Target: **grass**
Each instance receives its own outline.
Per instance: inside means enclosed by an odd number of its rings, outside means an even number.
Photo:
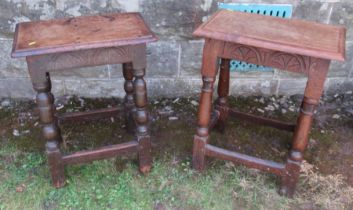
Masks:
[[[240,204],[246,209],[262,209],[269,197],[277,199],[274,205],[274,209],[281,209],[286,206],[288,202],[286,198],[277,196],[275,184],[266,183],[267,176],[252,176],[244,169],[238,169],[232,166],[217,165],[210,168],[203,174],[197,174],[190,168],[190,162],[188,158],[177,164],[171,157],[166,157],[160,160],[155,160],[153,170],[146,176],[141,175],[132,160],[124,159],[126,166],[122,171],[114,167],[116,159],[97,161],[91,164],[76,166],[70,166],[66,168],[67,180],[67,186],[61,189],[55,189],[50,185],[45,156],[41,153],[29,152],[19,152],[15,147],[2,147],[0,151],[1,159],[0,165],[1,171],[0,198],[0,209],[151,209],[161,207],[165,208],[194,209],[235,209]]]
[[[91,164],[66,167],[67,186],[58,190],[51,186],[45,157],[42,153],[34,152],[19,152],[15,147],[5,146],[0,149],[0,175],[1,180],[0,187],[0,209],[150,209],[295,209],[294,206],[311,202],[313,209],[348,209],[353,202],[353,188],[346,186],[341,175],[333,175],[323,176],[314,171],[310,164],[305,164],[298,191],[304,194],[300,194],[293,200],[277,195],[277,184],[274,177],[221,161],[214,161],[203,174],[199,174],[191,169],[189,157],[177,162],[170,155],[154,161],[153,170],[148,175],[144,176],[139,173],[133,159],[123,159],[119,158],[100,161],[96,161]],[[122,168],[116,166],[122,163],[126,165]]]
[[[322,128],[313,130],[311,137],[316,140],[316,144],[310,145],[306,157],[311,163],[304,162],[296,196],[292,199],[279,196],[277,191],[280,180],[273,175],[263,173],[224,161],[208,160],[207,169],[202,173],[198,173],[191,169],[191,160],[192,136],[194,132],[194,121],[196,109],[192,106],[188,106],[189,100],[180,99],[178,105],[173,105],[172,100],[164,100],[151,109],[154,116],[156,109],[169,105],[175,110],[178,121],[169,121],[167,117],[154,118],[152,128],[154,164],[151,173],[142,176],[138,171],[136,156],[120,157],[94,162],[90,164],[66,166],[67,185],[60,189],[53,188],[50,182],[50,177],[40,137],[41,133],[39,126],[34,126],[37,119],[28,114],[33,108],[33,104],[25,106],[19,103],[12,108],[0,110],[0,210],[27,209],[193,209],[271,209],[278,210],[287,209],[294,210],[325,209],[329,210],[352,209],[353,203],[353,189],[339,173],[322,174],[316,166],[326,165],[322,161],[327,159],[327,150],[334,150],[333,156],[340,151],[341,136],[336,133],[329,132],[321,133]],[[275,157],[285,158],[287,153],[282,154],[282,150],[277,151],[277,147],[285,149],[286,142],[287,134],[240,123],[235,120],[228,123],[228,130],[222,135],[213,131],[212,141],[217,145],[251,153],[266,158]],[[69,152],[84,149],[89,149],[102,145],[121,142],[130,137],[122,127],[122,121],[117,120],[113,123],[109,120],[86,125],[64,126],[62,131],[66,144],[62,151]],[[251,99],[246,99],[242,104],[244,108],[256,106]],[[18,120],[21,114],[14,113],[27,113],[28,119]],[[21,136],[12,136],[13,129],[19,130]],[[348,130],[343,136],[353,136],[353,132]],[[104,101],[91,107],[106,106]],[[78,104],[72,103],[68,108],[76,107]],[[291,119],[293,116],[286,115],[281,117]],[[269,137],[271,144],[266,143]],[[237,98],[237,103],[243,101]],[[23,133],[27,129],[30,133]],[[242,144],[242,148],[235,147]],[[281,143],[272,144],[277,141]]]

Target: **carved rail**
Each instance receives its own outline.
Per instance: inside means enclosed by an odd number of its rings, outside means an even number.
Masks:
[[[313,67],[314,68],[321,59],[312,57],[294,54],[291,54],[279,51],[275,51],[267,49],[255,47],[248,46],[240,44],[233,43],[225,42],[222,58],[236,59],[250,63],[254,64],[267,66],[276,68],[297,73],[302,73],[307,75]]]

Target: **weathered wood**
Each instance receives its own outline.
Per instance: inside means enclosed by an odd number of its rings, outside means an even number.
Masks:
[[[208,128],[210,130],[211,130],[216,126],[218,122],[220,117],[220,113],[219,110],[216,109],[215,108],[211,114],[211,117],[210,122]]]
[[[224,58],[230,59],[236,57],[238,60],[254,64],[267,66],[296,73],[308,75],[310,70],[323,60],[322,59],[303,55],[297,54],[293,54],[286,52],[279,51],[266,49],[267,48],[255,47],[236,43],[232,43],[226,42],[224,48],[224,50],[220,56]]]
[[[133,83],[134,91],[133,98],[134,96],[134,101],[136,108],[134,115],[134,119],[136,124],[135,135],[137,140],[139,144],[139,168],[142,173],[146,173],[150,171],[152,163],[151,150],[151,145],[149,133],[148,128],[149,114],[147,111],[147,94],[146,83],[144,79],[145,71],[145,66],[144,62],[139,62],[135,64],[133,61],[133,75],[135,79]],[[135,67],[142,67],[139,69]]]
[[[219,113],[219,117],[216,124],[217,129],[221,132],[223,132],[225,128],[225,124],[228,117],[228,99],[229,89],[230,69],[230,59],[226,59],[222,58],[221,61],[219,77],[217,92],[218,94],[218,100],[217,98],[215,109],[217,109]]]
[[[215,78],[217,74],[218,66],[218,58],[217,56],[221,54],[224,50],[224,43],[220,41],[212,39],[206,39],[204,44],[202,60],[201,73],[203,77]]]
[[[64,171],[64,164],[62,160],[62,156],[58,146],[58,142],[56,141],[48,141],[46,144],[46,153],[48,161],[49,168],[53,185],[57,188],[63,187],[66,183],[66,181]]]
[[[151,169],[152,164],[151,147],[150,135],[145,135],[143,136],[138,136],[136,137],[138,142],[138,152],[139,166],[139,170],[144,174],[148,173]]]
[[[37,55],[31,56],[27,56],[27,63],[30,69],[37,71],[46,71],[69,70],[73,68],[77,68],[110,64],[118,64],[122,63],[131,62],[133,57],[134,51],[131,46],[120,46],[118,47],[102,48],[81,50],[77,51],[65,52],[49,54]]]
[[[40,120],[43,125],[43,136],[47,142],[46,147],[48,163],[54,187],[61,187],[65,184],[64,165],[89,162],[110,157],[134,152],[138,153],[141,172],[146,173],[150,170],[152,162],[150,138],[148,128],[147,95],[146,83],[143,78],[146,65],[146,43],[157,40],[138,13],[127,13],[105,15],[71,18],[56,20],[31,22],[17,24],[12,53],[12,57],[26,57],[30,77],[34,88],[37,92],[37,105],[39,109]],[[126,93],[124,108],[115,107],[85,112],[67,113],[58,116],[60,123],[71,122],[79,120],[92,120],[115,116],[124,111],[126,118],[126,125],[129,131],[136,130],[136,141],[109,146],[90,151],[83,151],[62,157],[59,147],[61,136],[57,116],[55,116],[54,98],[51,92],[49,73],[55,71],[69,70],[73,68],[102,65],[107,64],[123,64],[123,75],[125,79],[124,89]]]
[[[283,195],[290,197],[293,197],[299,177],[300,172],[300,168],[302,160],[302,154],[299,152],[293,150],[291,150],[289,156],[285,165],[285,169],[282,175],[281,180],[281,186],[279,192],[282,196]]]
[[[218,12],[196,30],[193,34],[205,38],[201,72],[204,79],[199,108],[197,135],[194,136],[193,164],[195,169],[202,170],[205,164],[205,155],[241,163],[245,165],[267,171],[281,176],[282,182],[280,193],[292,197],[295,191],[295,187],[299,177],[300,167],[308,140],[308,135],[310,131],[314,110],[320,99],[331,59],[338,60],[344,60],[345,54],[345,28],[294,20],[288,20],[239,12],[232,12],[223,10]],[[225,59],[235,59],[251,63],[273,67],[288,71],[305,74],[308,78],[301,109],[296,125],[240,112],[235,109],[231,109],[227,103],[226,96],[228,92],[229,81],[228,66],[225,66]],[[209,129],[213,128],[218,122],[223,123],[224,119],[228,114],[233,117],[264,125],[270,126],[275,128],[294,132],[292,146],[285,165],[245,155],[215,147],[207,143],[209,136]],[[218,58],[222,59],[221,72],[219,78],[218,92],[219,98],[216,103],[216,109],[210,121],[210,115],[212,103],[212,94],[213,82],[217,73],[217,62]]]
[[[205,161],[205,146],[207,143],[209,132],[210,127],[212,128],[216,123],[215,119],[219,117],[219,112],[215,113],[214,119],[211,123],[212,100],[215,78],[218,68],[218,61],[217,54],[221,52],[223,48],[223,44],[215,40],[206,40],[205,45],[203,50],[202,67],[201,71],[203,78],[203,82],[202,91],[200,97],[200,103],[198,113],[198,122],[197,133],[194,137],[193,156],[193,168],[200,171],[204,169]]]
[[[294,132],[296,125],[291,123],[287,123],[272,119],[270,119],[254,115],[246,113],[241,112],[235,109],[229,109],[229,114],[233,117],[239,119],[245,120],[250,122],[262,125],[268,126],[282,130],[286,130],[289,131]]]
[[[251,168],[255,168],[264,171],[273,173],[280,176],[284,173],[285,165],[272,161],[262,159],[231,151],[214,146],[207,144],[205,147],[206,152],[205,153],[207,156],[214,157],[219,159],[226,160],[234,162],[243,164]]]
[[[146,109],[147,107],[147,94],[146,83],[144,79],[145,69],[134,69],[134,75],[135,79],[133,85],[134,83],[134,95],[133,95],[136,108],[135,115],[135,120],[137,128],[136,129],[136,134],[137,136],[146,135],[148,134],[148,128],[147,130],[148,120],[148,113]]]
[[[133,116],[136,110],[136,108],[134,104],[134,99],[133,95],[134,91],[133,77],[134,79],[133,72],[133,67],[131,62],[129,63],[124,63],[123,66],[123,74],[125,81],[124,86],[125,94],[126,92],[124,99],[125,119],[125,123],[126,125],[127,131],[133,134],[136,126],[134,121]]]
[[[197,135],[194,135],[193,148],[193,165],[192,165],[194,169],[200,171],[204,170],[205,166],[205,155],[206,149],[205,147],[207,144],[209,136],[201,137]]]
[[[78,164],[90,162],[97,160],[109,158],[120,155],[127,155],[138,151],[138,142],[136,141],[129,141],[131,142],[127,142],[119,144],[107,146],[97,149],[89,151],[82,151],[78,152],[68,155],[62,157],[62,161],[65,165],[72,164]]]
[[[157,40],[156,36],[151,31],[146,24],[139,13],[111,13],[111,14],[91,16],[67,18],[45,21],[39,21],[20,23],[16,26],[12,55],[14,57],[19,57],[64,52],[69,52],[79,50],[101,48],[120,46],[133,45],[155,41]]]
[[[198,124],[197,135],[201,137],[204,137],[209,135],[209,133],[208,128],[210,124],[212,105],[213,87],[215,79],[210,77],[203,77],[203,83],[202,92],[200,98],[200,103],[198,113]]]
[[[37,92],[36,102],[39,110],[39,117],[40,121],[43,126],[42,131],[42,135],[46,141],[46,152],[48,160],[49,169],[51,173],[51,177],[53,185],[58,188],[64,186],[66,182],[65,180],[64,169],[63,165],[61,161],[61,155],[58,144],[62,140],[61,137],[60,129],[57,124],[57,120],[55,116],[54,97],[50,92],[51,90],[51,84],[49,74],[44,74],[32,85]]]
[[[193,35],[201,37],[246,45],[256,47],[265,48],[271,50],[286,52],[292,54],[296,54],[309,56],[326,59],[345,60],[345,35],[346,29],[342,27],[305,21],[300,20],[279,18],[248,13],[220,10],[211,17],[208,21],[204,23],[194,31]]]
[[[60,124],[66,123],[70,123],[80,121],[88,121],[106,118],[118,116],[120,114],[122,114],[124,109],[117,107],[112,107],[110,108],[103,108],[98,110],[94,110],[82,112],[80,112],[64,113],[60,115],[57,115],[58,120]]]

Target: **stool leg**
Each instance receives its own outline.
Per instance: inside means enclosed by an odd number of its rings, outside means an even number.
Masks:
[[[228,100],[229,88],[230,68],[230,59],[223,59],[225,58],[221,59],[220,71],[218,85],[218,98],[216,104],[216,109],[219,113],[219,117],[216,126],[219,130],[219,131],[223,132],[225,128],[225,123],[228,117]]]
[[[134,78],[135,76],[134,85],[134,100],[136,108],[135,116],[136,128],[136,136],[139,143],[139,149],[138,153],[139,157],[139,168],[142,173],[146,173],[150,171],[152,162],[151,153],[151,145],[150,138],[148,130],[148,113],[146,109],[147,103],[147,94],[146,83],[144,79],[145,72],[145,68],[139,69],[134,69]]]
[[[51,92],[51,84],[49,74],[45,75],[47,76],[43,76],[42,82],[39,82],[38,79],[33,84],[34,89],[37,91],[36,101],[39,111],[40,120],[43,125],[43,129],[42,131],[44,138],[46,141],[46,150],[48,161],[50,171],[53,185],[57,188],[61,187],[65,185],[64,164],[62,163],[61,154],[59,147],[59,141],[61,141],[61,137],[60,130],[58,126],[56,117],[54,115],[55,110],[54,101],[54,97]]]
[[[203,77],[203,85],[201,94],[200,99],[198,115],[198,124],[197,133],[194,137],[193,152],[193,168],[200,171],[204,169],[205,161],[205,147],[208,141],[209,135],[209,126],[211,115],[212,101],[213,89],[215,78],[213,77]]]
[[[291,150],[290,150],[285,169],[282,179],[282,185],[280,190],[280,194],[285,195],[292,197],[294,193],[296,185],[298,181],[300,170],[301,163],[303,159],[303,153],[307,145],[308,140],[308,136],[310,132],[312,122],[315,109],[319,102],[322,92],[324,85],[325,80],[329,65],[329,61],[325,60],[319,60],[317,63],[316,68],[314,68],[309,72],[309,76],[302,103],[299,116],[297,120],[297,125],[293,137]]]
[[[125,79],[124,88],[126,94],[124,100],[125,118],[125,122],[127,130],[129,133],[133,133],[135,128],[135,124],[133,118],[133,114],[135,110],[134,99],[133,94],[134,90],[133,77],[133,71],[132,64],[131,62],[129,63],[124,63],[123,66],[123,75]]]
[[[218,57],[223,51],[224,43],[218,40],[206,39],[205,44],[203,50],[202,65],[201,70],[203,82],[202,90],[199,103],[198,118],[198,124],[197,133],[194,137],[193,150],[193,168],[199,171],[203,170],[205,165],[205,147],[207,144],[209,136],[209,129],[211,118],[212,100],[213,90],[214,84],[218,69]]]

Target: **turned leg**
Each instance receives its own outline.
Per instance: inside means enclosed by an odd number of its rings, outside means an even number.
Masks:
[[[146,173],[150,171],[152,162],[151,151],[151,147],[150,136],[148,130],[148,113],[146,109],[147,107],[147,94],[146,83],[143,77],[145,73],[145,69],[134,69],[134,74],[135,78],[134,83],[134,100],[136,108],[135,116],[136,128],[136,136],[139,143],[139,149],[138,153],[139,157],[139,168],[142,173]]]
[[[212,103],[213,87],[215,79],[214,77],[203,77],[203,85],[201,94],[200,99],[198,115],[198,124],[197,133],[194,137],[193,154],[193,168],[200,171],[204,169],[205,161],[205,147],[208,141],[209,135],[209,126],[211,115]]]
[[[325,60],[319,60],[316,67],[312,69],[309,73],[308,80],[303,99],[295,131],[293,137],[292,141],[292,145],[287,161],[285,169],[285,173],[283,174],[281,187],[280,192],[282,195],[286,195],[292,197],[294,193],[296,185],[298,181],[300,170],[301,163],[303,159],[303,153],[307,145],[308,141],[308,136],[310,132],[314,113],[315,109],[319,102],[322,92],[324,85],[325,80],[329,65],[329,61]]]
[[[146,45],[144,44],[133,46],[133,75],[135,79],[133,83],[134,90],[134,101],[136,109],[134,116],[136,128],[135,131],[136,137],[139,144],[138,152],[139,164],[139,168],[142,173],[146,173],[150,171],[152,163],[151,150],[151,146],[150,137],[148,129],[148,124],[149,118],[147,110],[147,92],[146,83],[144,79],[146,64]]]
[[[36,79],[33,83],[33,87],[37,92],[36,101],[39,111],[40,122],[43,126],[42,130],[44,139],[46,140],[46,150],[48,161],[50,171],[53,185],[58,188],[63,186],[65,183],[64,166],[62,162],[61,155],[59,148],[59,141],[61,141],[61,137],[60,130],[57,123],[57,120],[54,114],[55,110],[54,102],[54,98],[51,92],[51,84],[49,74],[41,76],[44,77],[40,80]]]
[[[124,88],[126,94],[124,99],[125,119],[125,123],[127,130],[129,133],[133,133],[135,128],[135,124],[133,118],[133,114],[135,110],[134,99],[133,95],[134,91],[133,76],[133,72],[132,63],[124,63],[123,66],[123,75],[125,79]]]
[[[223,50],[224,43],[220,41],[210,39],[206,39],[203,51],[202,65],[201,70],[203,82],[202,90],[199,103],[198,118],[198,123],[197,132],[194,136],[193,149],[193,167],[195,170],[202,171],[205,165],[205,147],[208,141],[209,135],[209,128],[213,126],[210,125],[211,118],[212,100],[213,90],[214,84],[218,69],[218,56]]]
[[[221,59],[220,71],[218,85],[218,91],[217,89],[218,94],[218,98],[216,102],[216,106],[215,108],[218,113],[218,120],[216,126],[219,131],[223,132],[225,128],[225,123],[227,119],[228,115],[228,100],[229,88],[230,68],[230,59]]]

